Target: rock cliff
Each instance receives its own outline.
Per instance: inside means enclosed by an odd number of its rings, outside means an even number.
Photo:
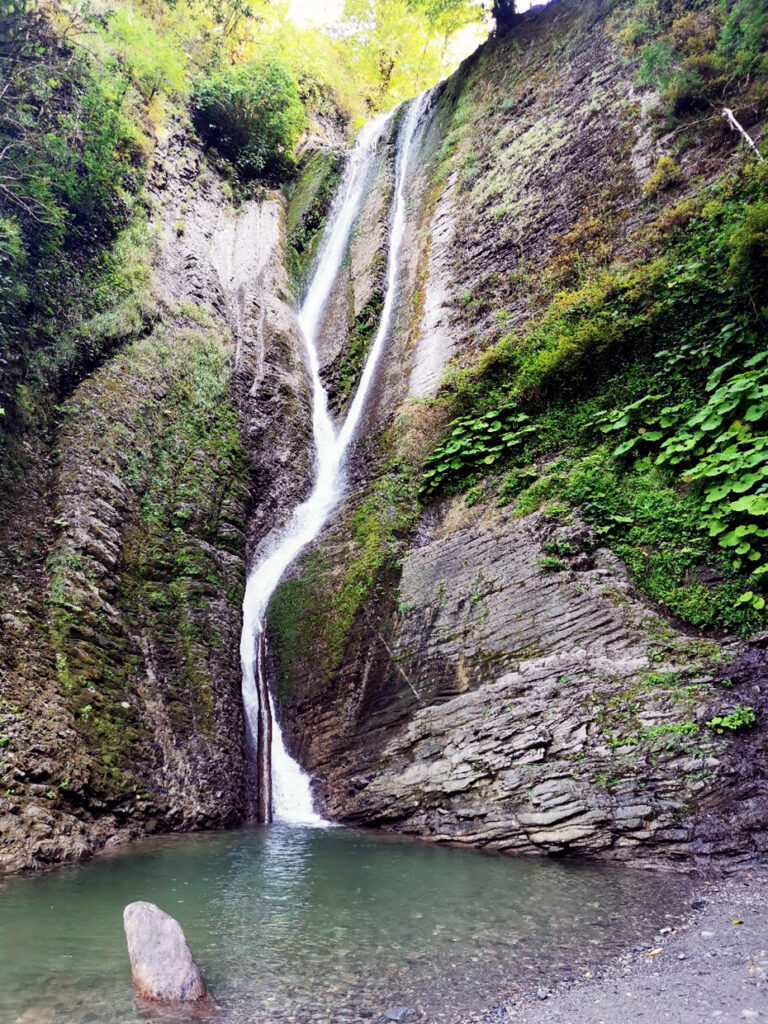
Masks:
[[[672,98],[688,120],[674,128],[664,110],[670,87],[640,82],[635,42],[651,30],[628,19],[634,5],[556,0],[487,43],[435,92],[407,189],[408,213],[395,321],[348,465],[348,495],[326,529],[279,585],[268,612],[268,668],[289,747],[312,775],[324,812],[344,822],[381,826],[439,841],[524,853],[587,854],[640,863],[690,863],[693,857],[745,859],[766,852],[768,645],[764,616],[735,610],[740,583],[698,539],[702,511],[686,503],[690,478],[675,490],[647,459],[624,486],[599,429],[607,410],[631,401],[654,359],[647,324],[666,316],[662,293],[689,295],[714,243],[735,260],[719,216],[765,186],[760,169],[743,169],[739,142],[718,112],[700,117],[689,78]],[[104,843],[147,832],[235,824],[252,811],[244,759],[239,660],[240,607],[247,563],[307,492],[311,471],[310,395],[294,313],[341,168],[342,138],[305,152],[293,186],[238,208],[178,122],[155,150],[146,191],[151,268],[138,311],[118,324],[98,317],[81,328],[78,347],[91,353],[48,422],[28,425],[1,471],[0,568],[7,586],[0,598],[0,868],[21,869],[86,855]],[[333,409],[341,416],[353,393],[381,313],[399,116],[383,135],[349,251],[326,312],[319,358]],[[464,413],[528,453],[505,463],[493,445],[458,483],[459,455],[432,470],[456,486],[430,490],[423,465]],[[673,341],[695,363],[699,332],[732,330],[734,288],[721,273],[705,284],[718,299],[705,315],[699,296],[674,308]],[[706,12],[654,27],[700,69],[713,68],[714,23]],[[739,117],[757,137],[766,103],[744,86]],[[679,247],[695,220],[716,222],[693,254]],[[621,487],[641,494],[646,531],[627,536],[643,516],[616,499]],[[715,723],[734,708],[752,715],[729,730]],[[505,428],[498,407],[523,428]]]
[[[687,135],[679,174],[663,199],[651,202],[659,158],[680,147],[653,119],[660,95],[639,86],[610,5],[559,2],[521,19],[509,37],[490,41],[439,89],[421,148],[421,167],[410,183],[409,256],[402,272],[399,314],[350,470],[351,493],[325,534],[301,560],[275,594],[269,613],[272,675],[290,747],[315,777],[317,795],[326,813],[342,821],[383,826],[436,840],[517,852],[582,853],[638,862],[688,862],[693,857],[765,853],[766,636],[746,642],[711,629],[697,630],[648,598],[643,587],[573,504],[550,500],[562,450],[553,445],[515,481],[432,503],[416,498],[418,466],[446,423],[448,403],[438,389],[450,359],[456,376],[510,329],[536,319],[556,291],[598,267],[633,259],[665,207],[679,203],[741,159],[725,124],[716,121]],[[719,732],[705,724],[734,705],[752,707],[757,725],[742,733]],[[591,368],[596,380],[604,372],[597,357]],[[515,496],[534,481],[525,502]]]
[[[240,688],[239,637],[246,557],[305,490],[309,469],[309,394],[285,267],[284,202],[278,195],[234,209],[200,152],[177,124],[153,156],[147,195],[155,246],[147,304],[152,312],[144,336],[127,338],[117,352],[77,386],[61,408],[52,436],[29,434],[19,458],[20,473],[3,497],[3,558],[11,560],[0,628],[2,650],[0,864],[10,870],[83,856],[104,843],[143,832],[231,825],[247,816]]]

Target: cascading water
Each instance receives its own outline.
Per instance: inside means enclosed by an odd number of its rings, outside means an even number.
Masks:
[[[369,123],[361,131],[351,155],[325,232],[314,275],[297,319],[304,336],[313,391],[313,433],[316,452],[315,479],[310,497],[295,509],[287,525],[265,555],[250,569],[244,598],[241,649],[243,702],[250,746],[257,759],[260,819],[322,824],[324,820],[314,811],[309,777],[289,755],[274,713],[266,681],[264,619],[269,601],[287,567],[319,533],[344,492],[343,459],[359,423],[381,351],[388,334],[395,306],[400,250],[406,224],[406,185],[409,159],[430,100],[429,90],[412,101],[400,129],[396,154],[395,183],[385,296],[378,330],[370,349],[356,394],[338,433],[328,412],[327,394],[321,379],[317,343],[323,312],[339,271],[361,203],[378,144],[389,117],[382,116]]]

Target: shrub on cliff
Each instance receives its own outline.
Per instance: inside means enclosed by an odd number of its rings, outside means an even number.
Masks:
[[[640,61],[638,71],[640,82],[660,91],[665,111],[674,120],[732,103],[734,95],[739,95],[742,102],[749,99],[755,121],[768,101],[765,80],[768,64],[768,15],[764,0],[709,0],[694,4],[672,4],[662,0],[649,0],[644,4],[627,5],[637,16],[628,22],[618,34],[630,51],[637,49]]]
[[[294,148],[305,122],[305,116],[295,77],[284,62],[272,60],[225,68],[197,82],[193,97],[195,123],[204,140],[218,152],[230,166],[237,183],[245,183],[258,178],[277,183],[288,177],[295,167]]]
[[[128,221],[142,175],[134,125],[125,99],[130,84],[121,66],[106,60],[95,60],[84,42],[96,31],[93,17],[79,8],[62,19],[55,4],[16,3],[0,0],[0,257],[0,405],[5,411],[0,430],[13,430],[25,423],[36,393],[62,381],[68,356],[62,343],[63,324],[90,312],[105,251]]]

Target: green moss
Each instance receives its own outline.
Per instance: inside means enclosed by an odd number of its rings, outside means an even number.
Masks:
[[[705,756],[712,745],[711,737],[703,733],[698,719],[703,703],[714,693],[714,684],[697,681],[685,686],[686,677],[693,680],[704,667],[704,662],[699,659],[678,670],[663,672],[645,672],[624,681],[617,690],[615,678],[595,679],[595,690],[585,701],[616,756],[627,756],[627,750],[634,759],[639,754],[648,756],[664,748]],[[650,714],[664,719],[652,725],[642,724]],[[679,657],[685,652],[677,651]]]
[[[331,150],[315,150],[302,160],[295,182],[289,187],[286,226],[290,260],[294,277],[299,285],[303,282],[316,250],[343,166],[343,156]]]
[[[384,297],[382,291],[377,291],[353,321],[341,361],[334,377],[334,385],[333,398],[336,405],[343,408],[351,397],[359,381],[372,342],[378,328]]]
[[[50,559],[52,636],[61,688],[68,695],[89,749],[98,752],[97,784],[107,791],[133,792],[140,783],[141,765],[152,761],[136,685],[147,672],[142,636],[152,641],[152,670],[178,736],[215,735],[216,653],[223,647],[217,616],[235,615],[242,597],[243,534],[230,530],[231,513],[246,503],[249,476],[248,461],[241,445],[236,414],[230,400],[230,347],[212,330],[165,329],[130,346],[77,392],[68,407],[63,446],[73,453],[84,447],[91,461],[121,477],[125,486],[120,567],[109,602],[120,614],[120,625],[106,615],[101,590],[92,588],[99,566],[88,551],[76,550],[64,523],[62,539]],[[232,604],[219,607],[228,594]]]
[[[648,180],[643,187],[643,194],[648,197],[653,197],[663,190],[681,181],[682,169],[678,162],[669,156],[661,156],[658,161],[656,167]]]
[[[269,605],[267,621],[277,672],[279,697],[284,700],[301,688],[302,681],[311,676],[322,684],[341,663],[348,636],[361,606],[374,596],[378,580],[400,560],[405,540],[417,522],[418,508],[412,476],[395,465],[377,479],[341,529],[348,540],[340,550],[334,546],[341,540],[338,535],[300,560],[298,574],[280,584]]]

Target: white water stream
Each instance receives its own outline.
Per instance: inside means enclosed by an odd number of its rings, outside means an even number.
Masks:
[[[318,535],[345,491],[344,461],[347,448],[355,435],[381,352],[389,332],[396,301],[400,251],[406,225],[406,189],[409,161],[431,95],[427,91],[411,102],[399,131],[396,154],[395,183],[384,302],[378,329],[370,349],[354,399],[338,432],[329,414],[326,390],[321,380],[317,343],[324,309],[340,269],[358,213],[383,129],[391,115],[378,117],[362,129],[351,154],[325,230],[314,274],[298,318],[304,338],[313,390],[313,432],[315,448],[315,479],[310,497],[293,511],[291,518],[264,556],[252,566],[247,579],[243,608],[243,629],[241,641],[242,687],[246,723],[252,751],[259,751],[259,736],[271,738],[261,744],[259,756],[263,777],[268,779],[271,769],[271,812],[268,806],[264,818],[323,825],[324,821],[314,810],[309,777],[288,753],[270,701],[264,673],[264,622],[268,603],[288,566]]]

